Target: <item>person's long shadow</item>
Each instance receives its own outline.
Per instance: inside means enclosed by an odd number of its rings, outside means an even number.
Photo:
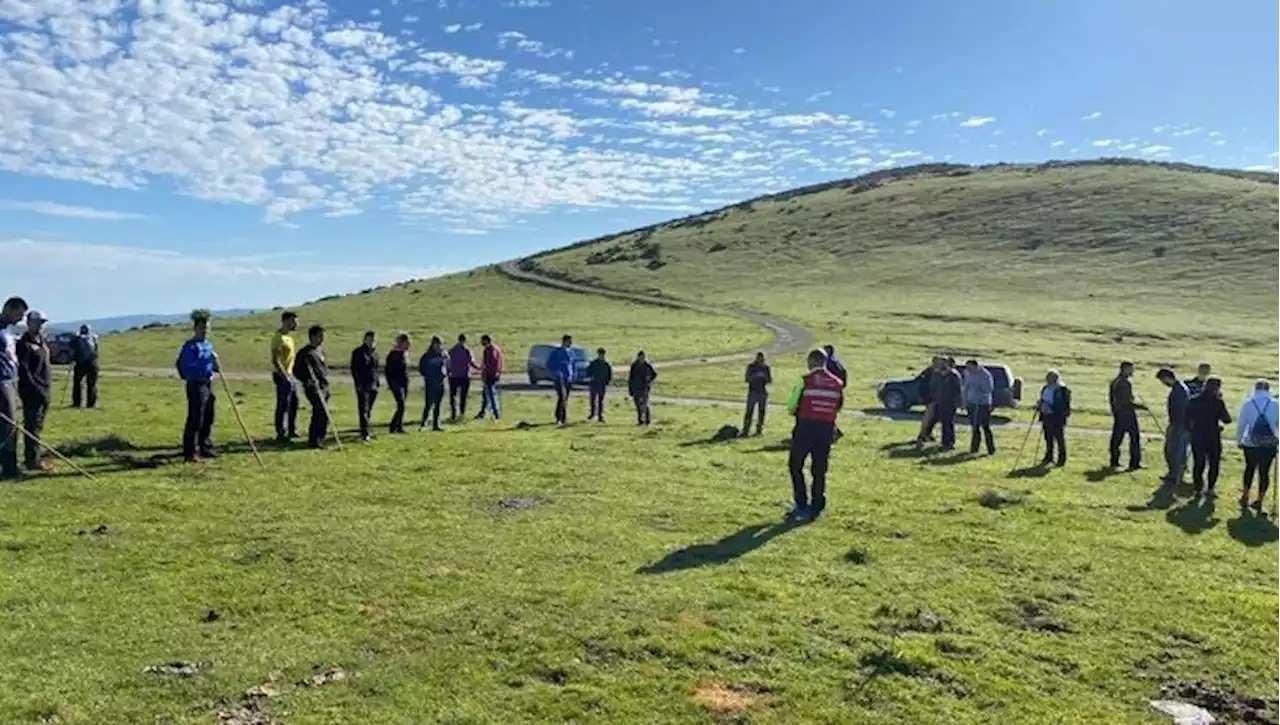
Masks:
[[[938,451],[938,445],[922,446],[914,442],[894,442],[880,446],[880,450],[885,453],[888,458],[893,459],[915,459],[924,458]]]
[[[1006,476],[1006,478],[1013,479],[1038,478],[1042,478],[1048,475],[1051,471],[1051,467],[1040,464],[1036,464],[1027,467],[1011,470]]]
[[[1202,533],[1218,525],[1219,519],[1215,518],[1215,499],[1208,497],[1192,498],[1181,506],[1168,510],[1165,515],[1166,521],[1182,529],[1185,533],[1193,535]]]
[[[1125,473],[1125,471],[1116,469],[1109,466],[1102,466],[1093,470],[1087,471],[1084,475],[1087,481],[1091,483],[1100,483],[1112,477]]]
[[[960,451],[944,456],[931,457],[925,458],[919,461],[919,465],[942,466],[949,466],[958,464],[977,459],[979,455],[965,451]]]
[[[658,561],[638,568],[637,574],[661,574],[729,562],[763,546],[770,541],[803,525],[802,521],[784,520],[779,522],[765,522],[749,525],[715,542],[691,545],[671,552]]]
[[[1256,547],[1277,541],[1280,537],[1280,530],[1272,520],[1264,514],[1242,507],[1237,518],[1227,521],[1227,529],[1230,537],[1248,547]]]

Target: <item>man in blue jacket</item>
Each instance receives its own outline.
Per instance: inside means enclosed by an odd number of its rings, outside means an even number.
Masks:
[[[1168,486],[1175,486],[1179,484],[1185,467],[1189,436],[1186,413],[1191,396],[1186,384],[1178,380],[1174,372],[1167,368],[1161,368],[1155,377],[1170,389],[1167,401],[1167,411],[1169,422],[1165,435],[1164,451],[1168,472],[1161,480]]]
[[[185,462],[192,463],[216,456],[210,438],[214,417],[215,398],[212,382],[214,375],[220,370],[218,359],[211,342],[206,339],[211,314],[205,310],[196,310],[191,315],[193,326],[193,336],[182,346],[175,365],[180,378],[185,381],[187,404],[187,415],[183,436],[183,454]]]
[[[572,337],[566,334],[562,337],[561,346],[552,351],[547,360],[547,369],[554,385],[556,394],[555,421],[557,425],[562,427],[567,424],[567,407],[576,369],[576,361],[572,352]]]

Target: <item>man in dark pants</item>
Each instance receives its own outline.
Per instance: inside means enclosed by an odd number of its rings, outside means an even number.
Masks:
[[[451,411],[450,420],[454,421],[460,416],[465,416],[470,383],[470,373],[472,369],[476,369],[473,354],[466,345],[467,339],[465,334],[459,334],[456,343],[448,352],[448,382]]]
[[[956,440],[955,426],[958,407],[962,400],[962,379],[955,367],[955,358],[945,358],[940,369],[935,376],[932,392],[935,411],[935,420],[941,425],[941,451],[950,451],[954,449]]]
[[[420,430],[426,430],[429,417],[432,423],[431,429],[436,432],[443,430],[440,426],[440,411],[445,392],[448,360],[444,352],[441,339],[432,336],[427,349],[419,361],[419,370],[424,382],[424,407],[420,426]]]
[[[1042,468],[1054,464],[1059,467],[1064,467],[1067,459],[1067,449],[1065,441],[1065,431],[1071,412],[1071,390],[1062,383],[1060,373],[1054,369],[1046,373],[1045,383],[1038,400],[1039,412],[1045,444],[1045,454],[1040,463]]]
[[[330,423],[327,413],[327,402],[329,398],[328,368],[323,349],[325,330],[321,325],[313,325],[308,330],[308,343],[297,354],[293,369],[293,375],[303,387],[305,395],[311,408],[310,422],[308,432],[308,447],[321,450],[324,446]]]
[[[95,408],[97,400],[97,388],[99,373],[98,341],[88,325],[81,325],[78,336],[72,341],[73,367],[73,384],[71,394],[72,407],[81,407],[82,395],[82,386],[85,393],[84,400],[86,408]]]
[[[18,345],[19,373],[18,391],[23,407],[24,429],[35,438],[41,435],[49,406],[52,377],[50,363],[50,353],[43,335],[43,327],[48,320],[42,313],[32,310],[26,315],[27,329],[20,339]],[[26,437],[24,453],[24,464],[27,469],[33,471],[48,471],[50,466],[41,459],[40,446],[30,437]]]
[[[772,384],[771,369],[767,363],[763,352],[757,352],[754,361],[747,366],[744,378],[748,388],[745,414],[740,436],[745,437],[749,435],[753,412],[756,419],[756,436],[762,435],[768,404],[768,385]]]
[[[597,357],[589,363],[586,372],[589,388],[589,412],[588,420],[595,419],[604,424],[605,399],[608,387],[612,379],[612,367],[607,360],[607,352],[605,348],[598,348]]]
[[[1120,467],[1120,455],[1121,445],[1125,437],[1129,437],[1129,454],[1128,471],[1135,471],[1141,469],[1141,437],[1137,412],[1142,407],[1134,397],[1131,379],[1134,372],[1133,363],[1126,361],[1120,364],[1119,375],[1110,383],[1109,394],[1109,403],[1113,418],[1113,424],[1109,447],[1109,464],[1112,469]]]
[[[644,351],[638,351],[635,359],[630,368],[628,378],[628,391],[634,403],[637,416],[637,424],[646,426],[651,424],[650,398],[652,386],[658,375],[652,365],[648,362]]]
[[[388,387],[393,397],[396,408],[389,425],[389,432],[394,434],[406,432],[404,426],[405,407],[409,385],[409,379],[406,357],[411,345],[409,334],[401,332],[396,336],[393,348],[388,354],[385,363],[384,372]]]
[[[18,399],[17,388],[19,373],[17,340],[13,333],[12,326],[24,318],[28,310],[28,304],[21,297],[13,297],[8,299],[0,310],[0,417],[0,480],[20,479],[21,475],[17,460],[18,432]]]
[[[371,442],[370,422],[372,411],[379,391],[379,360],[376,349],[376,334],[372,331],[365,331],[361,345],[352,350],[349,367],[355,390],[358,413],[358,426],[362,442]]]
[[[843,405],[843,383],[825,367],[826,357],[822,350],[812,350],[807,357],[808,372],[797,381],[788,399],[788,410],[796,418],[790,442],[789,469],[793,489],[794,507],[788,514],[790,520],[816,519],[824,510],[826,503],[825,489],[830,450],[833,440],[837,416]],[[810,461],[810,471],[812,478],[812,492],[807,491],[804,475],[804,464],[807,457]]]
[[[555,421],[558,428],[567,425],[567,410],[569,398],[576,375],[576,361],[572,352],[572,337],[566,334],[562,337],[561,346],[553,350],[548,357],[547,364],[548,373],[552,380],[556,394]]]
[[[1188,402],[1187,417],[1193,461],[1193,496],[1204,495],[1209,498],[1216,498],[1216,484],[1219,474],[1222,451],[1221,433],[1223,425],[1231,423],[1232,419],[1225,405],[1221,390],[1221,379],[1210,377],[1204,383],[1199,394]]]
[[[270,349],[272,365],[272,377],[276,394],[274,422],[277,441],[283,443],[296,437],[296,422],[298,406],[296,383],[292,376],[292,369],[296,353],[296,344],[291,334],[297,327],[297,314],[288,310],[281,314],[281,325],[272,338]]]
[[[501,377],[504,360],[501,348],[495,343],[490,335],[484,334],[481,338],[482,349],[480,370],[482,386],[482,406],[475,419],[483,420],[487,409],[491,413],[494,421],[499,420],[501,415],[499,392],[498,387]]]
[[[187,463],[197,463],[203,458],[216,457],[211,440],[211,432],[214,422],[216,397],[213,391],[212,382],[214,375],[220,370],[218,359],[212,344],[207,338],[210,315],[207,310],[196,310],[191,315],[193,326],[193,335],[182,347],[175,364],[179,376],[185,383],[187,406],[187,415],[183,435],[183,458]]]
[[[1161,480],[1168,486],[1175,486],[1179,484],[1185,467],[1189,440],[1186,417],[1186,411],[1190,398],[1189,390],[1183,382],[1178,380],[1175,373],[1167,368],[1161,368],[1155,377],[1170,389],[1167,402],[1168,427],[1165,432],[1164,454],[1168,471]]]
[[[985,439],[987,454],[994,455],[995,451],[994,438],[990,423],[994,399],[994,382],[992,374],[975,359],[966,361],[962,382],[963,391],[962,396],[969,417],[971,432],[970,454],[978,454],[981,446]]]
[[[934,440],[933,431],[937,421],[934,393],[937,384],[937,380],[944,363],[944,358],[940,356],[934,356],[930,365],[916,379],[919,397],[925,408],[920,427],[916,440],[917,447]]]

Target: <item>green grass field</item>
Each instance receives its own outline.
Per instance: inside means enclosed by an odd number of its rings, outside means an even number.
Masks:
[[[378,331],[383,350],[389,350],[395,333],[405,331],[413,337],[416,351],[423,351],[431,335],[438,335],[450,345],[460,331],[468,334],[471,345],[478,349],[480,335],[489,332],[504,350],[508,371],[523,372],[528,347],[538,343],[557,343],[565,332],[574,334],[576,343],[593,348],[604,346],[612,351],[614,360],[630,359],[639,348],[658,358],[672,358],[705,352],[739,350],[768,341],[768,332],[734,317],[710,315],[551,290],[509,280],[489,268],[467,273],[407,283],[364,293],[325,300],[298,307],[300,330],[295,336],[303,345],[307,326],[318,323],[327,326],[330,363],[345,365],[350,350],[358,345],[365,330]],[[279,311],[214,321],[211,335],[226,370],[270,372],[269,340],[279,325]],[[181,325],[102,337],[103,366],[109,367],[171,367],[180,347],[190,334],[189,327]]]
[[[240,447],[224,395],[215,435],[225,454],[196,468],[173,462],[183,412],[176,382],[107,378],[101,411],[53,410],[47,436],[100,478],[89,483],[66,470],[0,489],[0,722],[11,723],[650,723],[1158,723],[1144,703],[1166,685],[1199,680],[1249,696],[1274,696],[1277,588],[1274,523],[1238,513],[1232,503],[1240,464],[1230,452],[1217,508],[1151,496],[1156,473],[1100,477],[1101,438],[1073,436],[1073,462],[1042,477],[1005,477],[1022,431],[998,432],[999,457],[967,461],[901,449],[902,424],[849,420],[833,457],[829,515],[803,528],[779,524],[789,496],[779,415],[762,438],[707,445],[705,438],[736,411],[658,406],[652,430],[634,428],[622,397],[613,398],[611,424],[551,428],[548,397],[507,395],[505,420],[379,439],[338,452],[264,448],[266,472]],[[266,383],[234,383],[245,415],[256,434],[268,438],[271,395]],[[339,385],[332,407],[341,427],[350,430],[355,418],[348,387]],[[191,678],[143,672],[149,666],[177,662],[199,665]],[[243,693],[263,685],[277,696],[254,701]],[[586,401],[576,400],[571,419],[581,422]]]

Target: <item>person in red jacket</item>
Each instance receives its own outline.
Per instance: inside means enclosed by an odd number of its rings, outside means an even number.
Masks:
[[[837,417],[844,403],[843,382],[826,367],[827,355],[821,350],[812,350],[807,357],[808,372],[797,381],[791,392],[787,407],[796,420],[790,443],[789,466],[793,489],[794,507],[788,514],[790,520],[816,519],[826,506],[825,486],[830,452],[836,428]],[[807,457],[810,461],[812,484],[811,496],[807,490],[804,474],[804,464]]]
[[[475,419],[482,420],[485,416],[486,410],[491,410],[494,420],[500,419],[500,410],[498,394],[498,385],[501,375],[503,360],[501,349],[494,343],[489,335],[485,334],[481,336],[482,352],[481,374],[482,388],[482,406]]]

